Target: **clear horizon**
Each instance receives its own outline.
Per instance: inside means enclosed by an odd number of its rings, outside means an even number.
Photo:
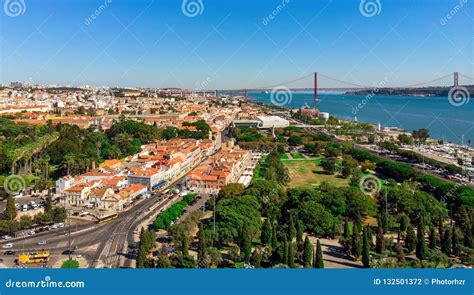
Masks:
[[[1,37],[0,84],[7,85],[12,81],[52,85],[170,88],[203,89],[247,88],[276,84],[310,74],[315,71],[353,83],[367,85],[378,85],[386,78],[388,86],[408,85],[437,78],[456,71],[474,77],[474,22],[471,2],[466,0],[446,1],[377,0],[348,1],[323,0],[319,1],[287,0],[253,2],[204,0],[166,1],[141,0],[131,3],[121,0],[106,0],[85,2],[73,0],[67,2],[55,0],[34,1],[22,0],[5,0],[22,4],[19,14],[4,7],[1,22]],[[312,87],[310,78],[287,85],[289,87]],[[320,87],[336,87],[341,85],[321,78]],[[363,2],[375,2],[375,12],[363,6]],[[450,85],[452,77],[437,81],[441,85]],[[461,76],[460,83],[474,84]]]

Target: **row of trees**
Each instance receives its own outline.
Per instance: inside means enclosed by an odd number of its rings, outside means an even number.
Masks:
[[[153,261],[148,258],[148,254],[155,248],[156,244],[156,236],[154,231],[153,230],[149,230],[142,228],[140,234],[140,239],[138,251],[137,262],[137,268],[146,268],[153,267]]]
[[[474,189],[467,186],[464,186],[448,182],[428,174],[418,173],[410,165],[382,159],[371,153],[352,148],[346,151],[359,161],[370,161],[376,164],[376,171],[385,176],[399,182],[410,181],[416,181],[419,185],[419,189],[433,195],[437,199],[442,202],[446,202],[448,206],[451,210],[456,211],[462,204],[467,208],[474,208]]]

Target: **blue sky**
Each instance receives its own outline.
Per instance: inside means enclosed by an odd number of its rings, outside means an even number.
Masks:
[[[342,80],[364,85],[378,85],[384,80],[387,85],[409,85],[439,77],[457,71],[473,77],[474,73],[474,10],[472,0],[379,0],[376,10],[378,14],[368,17],[361,13],[360,0],[240,0],[202,0],[198,6],[199,16],[187,17],[182,8],[182,0],[1,0],[9,2],[24,1],[23,14],[13,17],[7,15],[6,5],[2,5],[0,29],[1,56],[0,65],[0,83],[5,84],[14,81],[48,84],[111,86],[178,87],[194,89],[247,88],[278,84],[316,71]],[[306,79],[287,86],[311,86],[311,79]],[[321,78],[321,86],[342,86],[335,82]],[[449,19],[443,19],[461,3],[462,7]],[[438,82],[447,85],[452,79],[448,78]],[[274,12],[273,19],[266,18]],[[97,18],[89,18],[95,13]]]

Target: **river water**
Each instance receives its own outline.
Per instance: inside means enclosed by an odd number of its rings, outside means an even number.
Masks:
[[[474,145],[474,101],[465,100],[458,106],[451,104],[447,97],[423,97],[401,96],[372,96],[350,95],[342,93],[319,93],[319,103],[313,103],[313,94],[309,92],[292,92],[291,95],[287,95],[277,102],[280,106],[292,108],[300,108],[306,103],[312,108],[316,106],[321,112],[329,112],[331,116],[335,116],[339,118],[354,120],[357,116],[357,120],[376,124],[380,123],[383,127],[397,127],[402,128],[410,132],[415,129],[426,128],[430,131],[430,137],[460,144],[464,141],[466,145],[469,138]],[[271,93],[265,92],[253,92],[248,94],[252,100],[268,104],[272,104]]]

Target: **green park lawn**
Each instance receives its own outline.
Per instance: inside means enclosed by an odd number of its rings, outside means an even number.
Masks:
[[[284,160],[289,159],[289,157],[287,153],[281,153],[280,155],[280,159]]]
[[[302,160],[298,161],[284,160],[282,161],[288,169],[291,179],[291,180],[288,186],[292,188],[297,187],[308,187],[313,188],[320,185],[324,181],[336,187],[348,186],[348,180],[346,179],[339,178],[335,175],[329,175],[325,174],[323,169],[320,165],[320,159],[314,159],[312,160]]]
[[[304,156],[302,154],[298,153],[292,153],[291,155],[293,159],[304,159]]]
[[[64,261],[61,267],[62,268],[79,268],[79,262],[76,260],[66,260],[68,261]]]

